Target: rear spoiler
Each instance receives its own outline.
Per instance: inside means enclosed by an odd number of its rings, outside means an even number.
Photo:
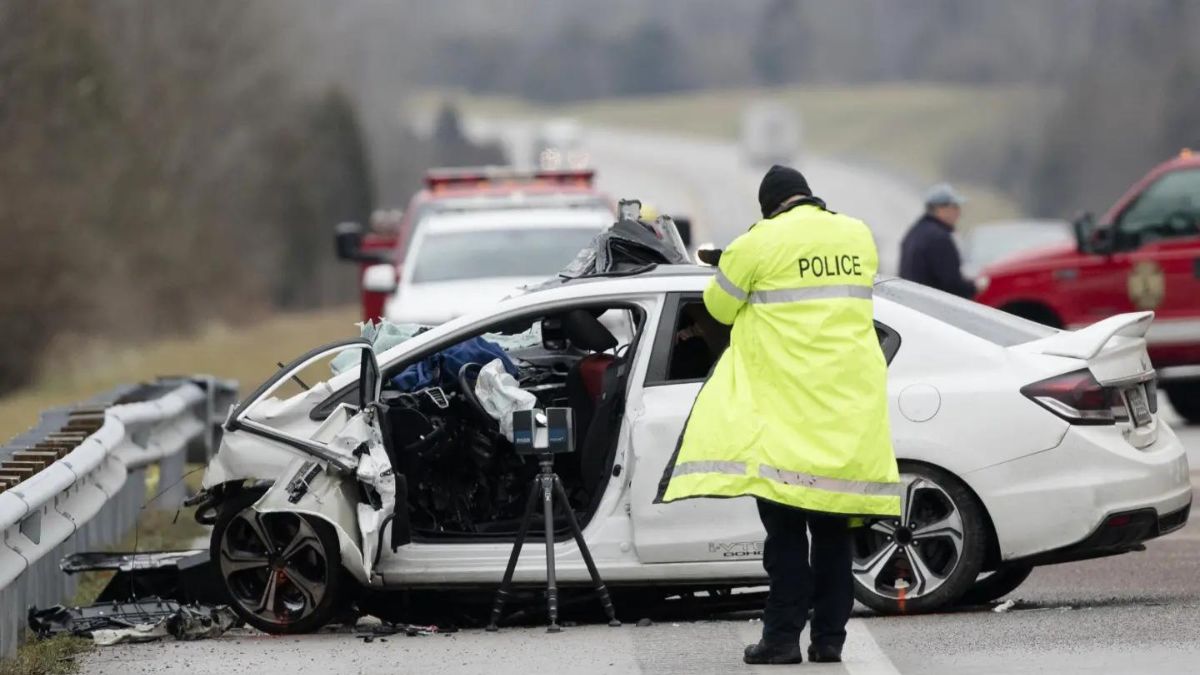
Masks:
[[[1074,331],[1063,331],[1049,337],[1021,345],[1017,349],[1050,355],[1087,360],[1094,358],[1113,337],[1144,338],[1155,316],[1153,311],[1144,311],[1116,315]]]

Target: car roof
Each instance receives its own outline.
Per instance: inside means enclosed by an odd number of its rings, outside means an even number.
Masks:
[[[666,264],[649,266],[643,271],[594,275],[575,278],[561,278],[561,284],[534,289],[525,294],[553,292],[569,288],[569,295],[603,295],[645,292],[683,292],[703,290],[718,268],[710,266],[695,264]],[[899,278],[891,275],[876,275],[874,285],[895,281]]]
[[[428,215],[421,227],[423,233],[463,232],[493,230],[542,229],[589,229],[599,231],[611,224],[612,214],[606,209],[537,208],[533,209],[478,210],[466,211],[435,212]]]

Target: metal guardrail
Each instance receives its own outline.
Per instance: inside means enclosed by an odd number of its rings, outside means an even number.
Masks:
[[[144,469],[157,463],[160,471],[159,484],[166,488],[159,498],[161,508],[177,508],[186,496],[182,473],[187,459],[205,460],[219,443],[219,417],[236,396],[236,383],[205,377],[191,378],[165,378],[147,385],[120,387],[76,406],[45,411],[38,426],[0,447],[0,657],[12,656],[18,644],[28,606],[62,603],[74,589],[74,579],[58,571],[58,559],[67,554],[114,544],[133,527],[145,499]]]

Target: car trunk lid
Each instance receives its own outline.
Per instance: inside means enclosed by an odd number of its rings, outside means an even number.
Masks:
[[[1011,348],[1023,352],[1075,359],[1084,363],[1096,383],[1111,393],[1113,417],[1131,444],[1140,449],[1151,444],[1157,439],[1157,389],[1155,373],[1147,352],[1145,336],[1154,318],[1154,312],[1137,312],[1116,315],[1075,331],[1065,331]]]

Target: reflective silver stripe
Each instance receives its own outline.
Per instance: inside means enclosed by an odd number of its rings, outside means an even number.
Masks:
[[[787,303],[813,300],[842,298],[865,299],[872,299],[873,290],[870,286],[848,285],[823,286],[755,291],[749,295],[749,302],[755,304]]]
[[[688,461],[676,465],[672,473],[672,477],[702,473],[717,473],[737,475],[745,475],[746,469],[745,463],[729,461]]]
[[[799,472],[783,470],[766,465],[759,465],[759,477],[788,485],[796,485],[834,492],[870,496],[901,496],[901,483],[884,483],[868,481],[856,481],[816,476]]]
[[[716,273],[715,278],[719,286],[727,293],[739,301],[745,302],[748,294],[731,281],[719,268]]]

